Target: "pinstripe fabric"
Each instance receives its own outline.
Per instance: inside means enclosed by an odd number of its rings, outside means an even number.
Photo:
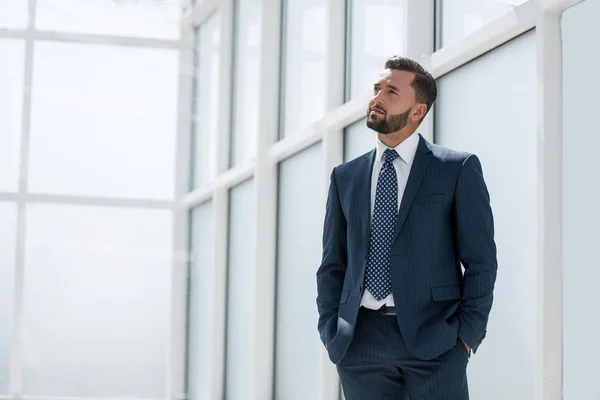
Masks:
[[[410,354],[400,332],[397,321],[393,316],[379,315],[362,309],[359,314],[354,338],[344,358],[337,366],[346,400],[404,400],[408,398],[412,400],[469,400],[466,370],[469,358],[467,351],[461,343],[457,342],[453,348],[432,360],[423,361]]]
[[[455,347],[459,337],[476,351],[485,336],[487,322],[492,305],[497,266],[492,212],[480,162],[476,156],[455,151],[431,144],[419,136],[419,144],[399,209],[390,254],[390,269],[393,295],[397,306],[397,323],[407,349],[415,358],[425,361],[435,359]],[[332,361],[337,364],[342,361],[354,337],[361,297],[364,290],[364,277],[370,230],[370,182],[375,150],[339,166],[332,171],[324,223],[322,263],[317,272],[317,305],[319,313],[318,329]],[[461,268],[461,262],[465,269],[464,277]]]

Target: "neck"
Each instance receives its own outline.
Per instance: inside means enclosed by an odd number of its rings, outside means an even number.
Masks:
[[[388,134],[384,134],[378,133],[378,137],[380,141],[390,148],[394,148],[397,146],[409,137],[416,131],[416,127],[405,126],[404,128],[398,131]]]

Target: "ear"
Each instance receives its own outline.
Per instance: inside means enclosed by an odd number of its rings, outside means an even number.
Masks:
[[[416,122],[422,120],[425,115],[427,111],[427,105],[423,103],[420,103],[416,104],[411,114],[411,119]]]

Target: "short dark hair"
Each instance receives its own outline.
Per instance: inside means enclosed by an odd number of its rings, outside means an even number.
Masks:
[[[415,91],[415,98],[417,102],[427,104],[427,110],[421,122],[430,110],[437,97],[437,86],[435,80],[431,74],[427,71],[417,62],[411,58],[400,56],[393,56],[388,58],[385,64],[385,69],[397,70],[411,72],[415,74],[415,77],[412,83],[412,86]]]

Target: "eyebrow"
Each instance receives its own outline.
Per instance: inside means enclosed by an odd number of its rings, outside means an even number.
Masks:
[[[398,88],[395,86],[390,84],[386,84],[387,87],[397,92],[400,92]],[[374,84],[374,88],[377,88],[382,86],[381,83],[378,82]]]

